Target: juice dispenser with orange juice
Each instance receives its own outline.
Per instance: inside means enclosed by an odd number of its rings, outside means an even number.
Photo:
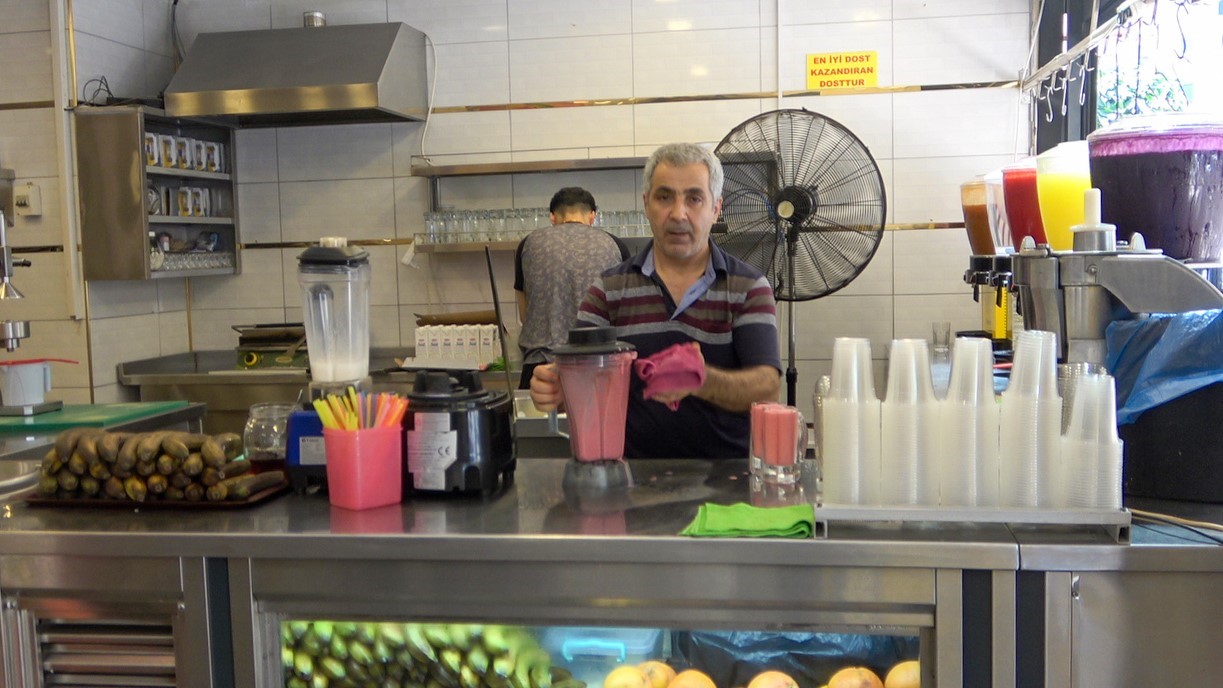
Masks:
[[[1063,251],[1072,249],[1073,237],[1070,228],[1084,223],[1083,193],[1091,186],[1088,147],[1086,140],[1061,143],[1037,157],[1037,185],[1042,221],[1049,246],[1054,250]]]

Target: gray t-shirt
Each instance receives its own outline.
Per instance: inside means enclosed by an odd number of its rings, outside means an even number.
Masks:
[[[534,231],[519,243],[515,259],[515,289],[526,294],[528,306],[518,343],[524,352],[545,349],[550,350],[566,342],[568,330],[574,325],[578,308],[588,289],[604,271],[628,258],[630,254],[624,242],[605,231],[580,223],[564,223]]]

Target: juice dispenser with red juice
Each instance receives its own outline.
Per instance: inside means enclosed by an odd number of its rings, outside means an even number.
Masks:
[[[1019,250],[1022,240],[1030,235],[1037,244],[1047,243],[1040,212],[1040,205],[1036,182],[1037,172],[1035,158],[1026,158],[1020,162],[1003,168],[1003,192],[1006,216],[1010,227],[1014,250]]]

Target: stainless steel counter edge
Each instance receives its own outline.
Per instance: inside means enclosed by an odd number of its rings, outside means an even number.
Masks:
[[[0,553],[96,556],[164,556],[363,560],[525,561],[867,567],[893,567],[1015,570],[1019,563],[1017,544],[1005,526],[976,527],[969,530],[842,528],[833,540],[807,540],[691,538],[676,535],[695,515],[700,504],[747,501],[746,462],[654,461],[632,462],[637,485],[619,500],[579,500],[565,494],[561,486],[564,459],[520,459],[515,481],[503,494],[489,499],[421,498],[401,505],[357,512],[329,506],[325,496],[284,495],[265,504],[237,510],[179,511],[31,506],[17,499],[0,505]]]

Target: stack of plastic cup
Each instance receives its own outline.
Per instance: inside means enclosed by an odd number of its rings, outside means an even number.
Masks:
[[[939,445],[940,487],[940,504],[946,506],[997,506],[999,497],[998,435],[999,410],[994,397],[992,341],[982,338],[958,338],[953,349],[950,384],[945,400],[940,403],[940,441]]]
[[[874,386],[869,339],[837,338],[834,342],[832,374],[828,391],[822,400],[821,441],[823,500],[825,504],[856,505],[862,504],[875,505],[880,504],[880,405]]]
[[[1069,425],[1062,439],[1062,463],[1068,488],[1068,506],[1081,508],[1121,509],[1121,475],[1123,444],[1117,435],[1114,379],[1106,374],[1088,374],[1078,379],[1073,399]]]
[[[1008,386],[1002,396],[999,424],[1000,500],[1001,506],[1022,507],[1059,507],[1066,505],[1068,495],[1065,483],[1059,480],[1061,401],[1056,385],[1057,346],[1056,335],[1052,332],[1029,330],[1020,333],[1015,339],[1013,365]]]
[[[1057,366],[1057,382],[1058,392],[1063,400],[1061,434],[1066,434],[1069,425],[1077,384],[1084,376],[1107,374],[1107,370],[1102,364],[1086,362],[1063,363]]]
[[[937,407],[930,376],[929,350],[925,339],[899,339],[892,342],[889,361],[887,395],[881,405],[882,488],[884,505],[937,505],[939,492],[939,467],[937,462],[938,420]]]

